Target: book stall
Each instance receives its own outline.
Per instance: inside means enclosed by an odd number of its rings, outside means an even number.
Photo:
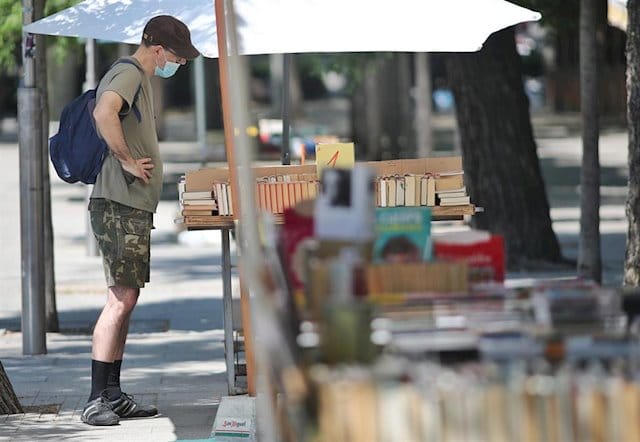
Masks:
[[[640,354],[634,318],[640,304],[638,294],[606,289],[582,280],[547,280],[520,287],[506,286],[504,246],[501,236],[473,230],[439,231],[436,222],[473,216],[477,209],[467,195],[460,156],[339,164],[338,157],[317,156],[317,165],[253,167],[256,207],[260,208],[260,244],[264,258],[261,274],[275,315],[268,329],[271,336],[257,337],[269,350],[268,367],[260,367],[269,384],[268,406],[280,440],[339,441],[448,441],[475,440],[576,441],[640,440]],[[222,167],[188,172],[180,184],[181,220],[187,228],[233,228],[233,210],[228,171]],[[343,151],[335,144],[328,154]]]

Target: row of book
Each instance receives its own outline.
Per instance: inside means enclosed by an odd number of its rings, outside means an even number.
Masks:
[[[257,207],[261,209],[272,213],[279,214],[303,201],[310,199],[315,199],[319,189],[319,184],[314,175],[308,177],[302,176],[301,179],[296,175],[272,176],[258,179],[256,183],[256,190],[255,194]]]
[[[466,191],[461,170],[447,173],[431,174],[408,174],[375,178],[375,198],[377,207],[460,206],[471,204]],[[303,201],[316,198],[320,191],[320,183],[314,174],[285,174],[257,178],[255,186],[256,207],[274,214],[279,214]],[[201,191],[186,191],[184,179],[179,182],[179,197],[182,217],[196,217],[223,216],[230,216],[234,215],[232,187],[228,181],[216,181],[211,184],[211,190]]]
[[[453,171],[444,173],[432,174],[410,174],[381,177],[376,177],[376,203],[378,207],[417,206],[457,206],[470,204],[470,198],[467,194],[462,171]]]
[[[315,178],[315,174],[291,174],[265,177],[256,180],[255,195],[257,207],[275,214],[281,214],[288,208],[308,199],[315,199],[318,192],[319,183]],[[182,217],[230,216],[234,215],[232,188],[229,182],[213,182],[211,191],[186,191],[184,179],[181,179],[178,184],[179,196]]]
[[[556,373],[529,373],[523,369],[515,369],[507,376],[488,373],[492,367],[482,366],[469,366],[456,370],[419,364],[411,369],[412,383],[375,379],[370,372],[355,368],[332,370],[323,367],[312,372],[317,382],[318,430],[319,437],[315,440],[336,442],[383,441],[460,441],[467,440],[490,441],[640,441],[640,387],[637,382],[615,373],[607,373],[600,367],[576,370],[565,368]]]

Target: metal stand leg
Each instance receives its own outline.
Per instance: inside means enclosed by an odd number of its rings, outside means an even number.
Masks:
[[[230,395],[236,395],[234,352],[233,327],[233,305],[232,296],[231,273],[230,241],[228,228],[221,228],[222,242],[222,267],[223,289],[223,307],[224,311],[223,320],[225,343],[225,358],[227,373],[228,391]]]

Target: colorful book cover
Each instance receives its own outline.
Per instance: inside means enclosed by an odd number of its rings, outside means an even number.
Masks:
[[[465,232],[458,232],[436,235],[433,240],[434,256],[440,260],[460,260],[465,261],[469,264],[470,278],[473,282],[490,281],[503,282],[505,277],[505,253],[503,236],[484,231],[473,230]]]
[[[376,239],[374,245],[373,262],[413,262],[428,261],[432,259],[431,227],[431,209],[427,207],[397,207],[393,208],[376,208]]]

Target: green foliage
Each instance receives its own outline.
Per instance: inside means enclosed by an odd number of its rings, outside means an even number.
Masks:
[[[305,54],[299,55],[297,59],[302,71],[306,71],[307,74],[320,77],[322,73],[333,71],[344,75],[347,79],[347,90],[352,90],[362,83],[369,70],[375,69],[376,64],[380,60],[392,56],[388,53],[369,53],[361,52],[359,53],[312,54]]]
[[[22,12],[22,2],[19,0],[0,0],[0,29],[0,72],[14,70],[21,62],[21,56],[22,26],[23,21]],[[45,3],[45,16],[49,15],[76,4],[81,0],[43,0]],[[55,43],[63,48],[70,46],[69,39],[64,39],[56,38]]]
[[[540,23],[552,32],[562,29],[568,31],[577,31],[578,27],[580,0],[508,0],[513,3],[539,12],[543,15]]]
[[[15,67],[17,57],[21,54],[19,50],[21,39],[22,15],[21,3],[14,0],[0,0],[0,17],[4,17],[4,21],[0,21],[0,69],[10,69]]]

